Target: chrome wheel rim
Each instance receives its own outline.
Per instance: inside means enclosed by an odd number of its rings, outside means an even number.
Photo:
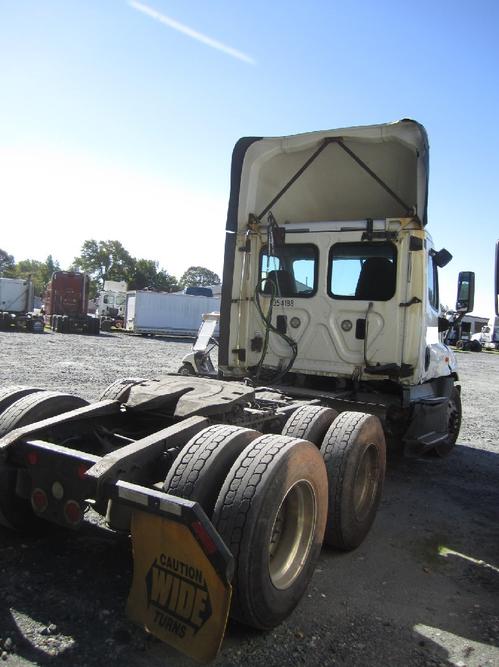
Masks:
[[[375,497],[378,483],[379,457],[377,447],[373,444],[369,444],[363,453],[356,471],[353,489],[353,504],[355,515],[359,521],[363,521],[369,513]]]
[[[272,528],[268,550],[269,560],[269,573],[272,584],[279,589],[285,589],[292,585],[304,568],[313,541],[317,516],[317,501],[314,489],[307,480],[299,480],[287,492],[277,512]]]

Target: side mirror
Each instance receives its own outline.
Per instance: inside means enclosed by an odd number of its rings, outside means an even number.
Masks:
[[[459,273],[457,294],[456,311],[467,313],[472,311],[474,306],[475,276],[474,272],[465,271]]]
[[[495,312],[498,317],[499,315],[499,239],[496,243],[495,262]]]
[[[437,252],[433,250],[431,253],[433,257],[434,261],[439,268],[444,268],[452,259],[452,254],[444,248]]]

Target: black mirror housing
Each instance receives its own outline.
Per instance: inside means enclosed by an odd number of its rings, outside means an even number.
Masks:
[[[474,306],[475,276],[474,272],[465,271],[459,273],[456,306],[456,311],[467,313],[473,311]]]
[[[449,251],[443,248],[439,251],[432,251],[431,253],[437,266],[441,268],[445,267],[452,259],[452,255]]]

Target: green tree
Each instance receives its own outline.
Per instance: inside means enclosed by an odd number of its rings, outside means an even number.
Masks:
[[[158,271],[157,278],[157,289],[161,291],[165,291],[169,292],[178,291],[180,287],[176,277],[169,274],[164,269]]]
[[[31,277],[33,283],[35,295],[42,296],[51,277],[54,271],[60,270],[58,262],[53,260],[50,254],[45,262],[41,262],[37,260],[26,259],[18,262],[15,266],[14,275],[17,277],[26,279]]]
[[[45,286],[49,282],[51,278],[53,273],[61,270],[60,266],[58,261],[53,259],[52,255],[48,255],[47,259],[45,261],[44,265],[42,269],[42,277],[45,283]]]
[[[75,257],[72,268],[86,272],[90,275],[92,282],[91,296],[95,295],[96,291],[102,289],[105,280],[113,280],[130,282],[135,269],[135,260],[119,241],[115,240],[101,241],[90,239],[83,243],[80,256]]]
[[[162,291],[174,291],[178,286],[176,278],[167,273],[164,269],[158,270],[158,262],[151,260],[143,259],[135,260],[135,270],[129,282],[129,289],[138,290],[147,288]]]
[[[198,266],[192,266],[181,276],[179,283],[182,288],[190,287],[214,285],[220,284],[221,280],[217,274],[204,267]]]
[[[9,254],[4,250],[0,248],[0,273],[6,277],[12,277],[15,265],[15,261],[13,256]]]

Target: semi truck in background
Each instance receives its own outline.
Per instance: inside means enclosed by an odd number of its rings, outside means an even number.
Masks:
[[[34,287],[31,278],[22,279],[20,278],[8,278],[0,277],[0,330],[22,330],[39,333],[43,332],[44,326],[43,316],[33,313],[34,299]]]
[[[74,271],[55,271],[52,276],[47,287],[44,298],[44,309],[46,320],[54,331],[61,333],[75,333],[98,334],[100,330],[99,319],[88,314],[89,287],[90,281],[88,274]]]
[[[108,331],[113,327],[123,328],[125,315],[127,286],[126,281],[114,281],[108,280],[104,282],[103,289],[99,294],[97,305],[97,315],[100,321],[100,327],[101,331]]]
[[[146,335],[165,335],[196,336],[205,313],[220,310],[220,298],[209,296],[186,294],[181,292],[171,293],[143,290],[141,291],[129,291],[126,296],[126,305],[125,328],[127,332]]]

